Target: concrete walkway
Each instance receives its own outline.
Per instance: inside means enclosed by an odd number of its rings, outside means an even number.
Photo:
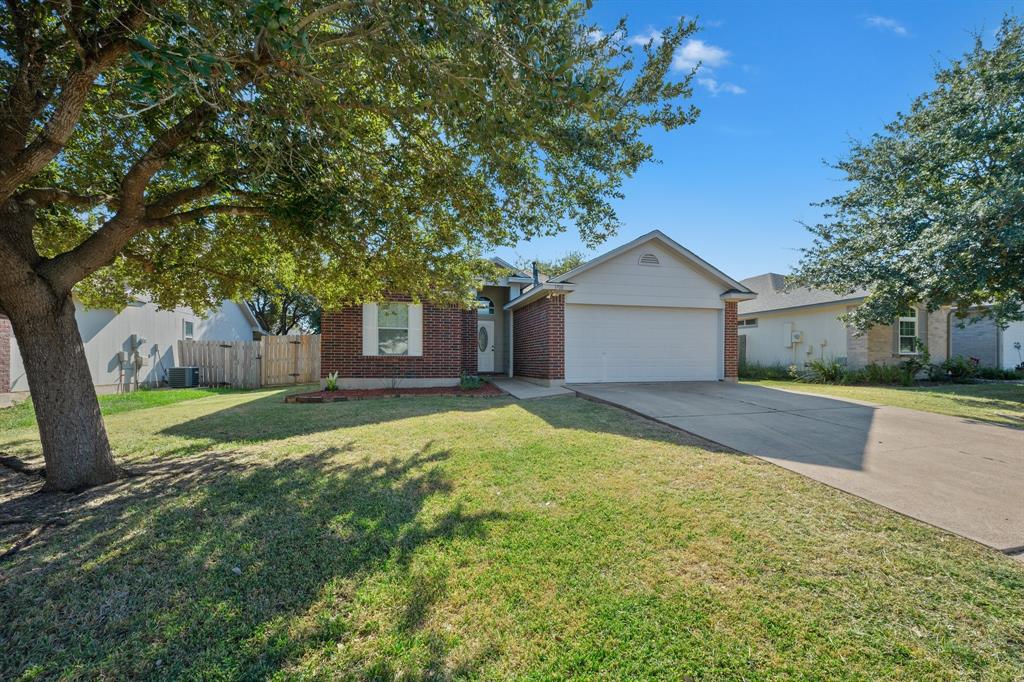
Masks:
[[[490,378],[491,382],[514,397],[521,400],[551,397],[565,395],[575,395],[574,391],[558,386],[546,387],[523,380],[508,378]]]
[[[684,383],[596,384],[570,386],[584,396],[614,404],[718,443],[765,460],[1010,554],[1024,559],[1024,431],[935,414],[760,387],[718,382],[688,382]]]

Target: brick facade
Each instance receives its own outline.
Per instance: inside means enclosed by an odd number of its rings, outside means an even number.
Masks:
[[[362,354],[362,306],[357,305],[331,311],[324,311],[321,323],[321,379],[336,371],[340,379],[376,379],[381,380],[406,379],[421,382],[456,383],[463,373],[472,374],[476,369],[476,311],[453,306],[440,306],[424,303],[422,336],[423,352],[421,356],[367,356]],[[402,297],[395,297],[391,300],[410,300]]]
[[[13,334],[11,324],[8,318],[4,315],[0,315],[0,393],[6,392],[10,391],[11,383],[11,341]]]
[[[724,309],[724,380],[729,381],[737,381],[739,368],[739,344],[737,328],[737,311],[738,305],[736,301],[726,301]]]
[[[563,295],[557,294],[538,299],[514,311],[513,330],[513,373],[518,376],[546,381],[559,381],[564,379],[565,373],[564,353],[565,299]]]

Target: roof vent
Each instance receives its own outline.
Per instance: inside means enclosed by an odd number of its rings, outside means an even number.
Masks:
[[[640,265],[652,266],[656,266],[660,265],[660,261],[656,255],[652,253],[646,253],[640,257],[639,262]]]

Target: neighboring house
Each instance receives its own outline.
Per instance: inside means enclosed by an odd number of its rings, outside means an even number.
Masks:
[[[918,341],[925,343],[934,363],[949,358],[950,310],[947,306],[931,313],[922,305],[909,309],[890,325],[878,325],[861,334],[839,320],[839,316],[857,307],[869,293],[865,289],[842,295],[826,290],[806,288],[785,289],[785,274],[769,273],[741,281],[744,285],[757,292],[757,299],[739,303],[739,331],[742,356],[745,362],[767,365],[803,365],[811,359],[836,359],[853,367],[862,367],[870,363],[889,364],[900,362],[919,353]]]
[[[736,379],[738,365],[736,303],[753,298],[755,294],[657,230],[562,274],[540,281],[496,259],[508,274],[480,288],[477,311],[426,302],[413,304],[407,296],[325,312],[322,319],[321,376],[337,372],[340,386],[354,388],[456,385],[463,374],[504,374],[548,385],[560,383]]]
[[[964,319],[952,318],[951,337],[951,354],[976,359],[981,366],[1013,369],[1024,364],[1024,321],[1011,322],[1005,329],[999,328],[991,318],[983,318],[971,323],[971,319],[979,316],[977,312]]]
[[[176,365],[178,339],[235,341],[253,339],[253,333],[263,331],[246,304],[227,301],[204,317],[195,314],[191,309],[184,307],[161,311],[154,303],[137,301],[118,311],[111,309],[88,309],[76,300],[76,318],[94,383],[100,391],[115,389],[120,383],[135,385],[135,367],[133,363],[133,337],[144,364],[138,370],[138,384],[155,385],[165,378],[166,369]],[[0,392],[22,392],[30,390],[17,344],[10,330],[10,321],[0,316]],[[122,370],[122,351],[125,362]]]

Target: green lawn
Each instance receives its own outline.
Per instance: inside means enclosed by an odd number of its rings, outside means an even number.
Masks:
[[[945,384],[932,386],[908,387],[808,384],[790,381],[763,380],[744,382],[762,386],[815,393],[937,413],[1020,428],[1024,428],[1024,383]]]
[[[285,405],[280,390],[214,396],[111,416],[106,421],[120,460],[138,475],[77,497],[28,495],[30,478],[8,473],[0,482],[0,515],[36,520],[0,526],[0,553],[55,515],[68,524],[49,526],[0,565],[0,679],[247,679],[602,678],[739,679],[1015,679],[1024,674],[1024,564],[750,457],[709,451],[687,436],[606,406],[568,397],[519,403],[502,398],[409,398],[316,405]],[[38,447],[31,428],[0,430],[0,449],[28,458]]]
[[[210,395],[235,392],[235,389],[223,388],[192,388],[172,390],[162,389],[156,390],[144,389],[128,393],[98,395],[102,415],[109,415],[175,403],[205,397]],[[35,424],[35,416],[30,400],[24,400],[11,407],[0,409],[0,431],[17,428],[30,427]]]

